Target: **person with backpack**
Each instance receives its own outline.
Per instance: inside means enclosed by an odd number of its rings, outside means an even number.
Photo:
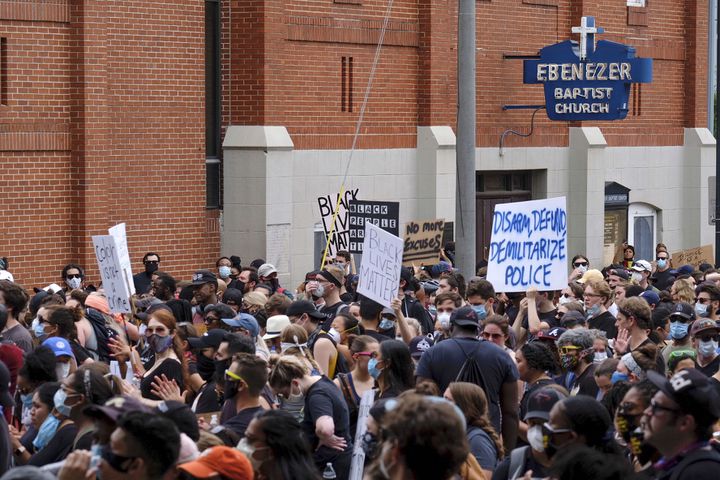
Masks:
[[[660,389],[653,397],[649,406],[644,410],[643,425],[644,441],[655,447],[664,456],[654,465],[657,480],[707,480],[720,478],[720,453],[717,449],[717,444],[710,443],[715,422],[720,418],[720,397],[706,376],[696,369],[686,369],[678,372],[669,379],[654,371],[647,371],[648,379]]]
[[[451,382],[469,382],[480,386],[488,397],[490,421],[497,432],[501,432],[505,450],[510,451],[515,445],[518,428],[518,394],[517,381],[519,377],[518,370],[511,358],[500,348],[491,342],[477,339],[480,323],[473,307],[462,307],[452,312],[450,319],[450,338],[436,344],[425,352],[421,358],[416,370],[416,383],[423,381],[431,381],[436,383],[440,391],[444,392]]]

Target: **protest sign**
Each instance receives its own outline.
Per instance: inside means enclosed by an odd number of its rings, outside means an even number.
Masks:
[[[400,276],[400,270],[402,265],[403,243],[402,239],[388,233],[371,223],[365,223],[364,252],[361,264],[357,292],[389,308],[391,304],[392,299],[396,297],[399,288]]]
[[[351,200],[349,207],[349,252],[352,253],[362,254],[362,250],[364,239],[365,223],[370,222],[393,235],[398,236],[399,222],[399,202],[386,202]]]
[[[677,268],[683,265],[691,265],[696,267],[703,263],[707,263],[713,266],[715,262],[712,245],[706,245],[704,246],[687,249],[672,253],[671,257],[671,261],[674,268]]]
[[[335,194],[318,197],[317,200],[326,240],[330,235],[330,241],[327,254],[330,257],[334,257],[338,250],[347,250],[349,246],[349,202],[357,199],[359,189],[344,191],[343,195]],[[338,205],[339,200],[339,206],[338,213],[335,219],[333,229],[333,216]]]
[[[129,287],[124,277],[121,267],[121,263],[118,254],[118,248],[115,239],[112,235],[100,235],[92,237],[94,248],[104,290],[107,298],[111,313],[131,313],[131,307]]]
[[[404,240],[403,265],[407,266],[429,264],[427,265],[438,263],[439,253],[442,246],[442,241],[445,223],[443,219],[428,220],[408,222],[405,227]]]
[[[135,290],[128,247],[127,244],[126,225],[125,223],[121,223],[108,230],[109,234],[113,236],[118,249],[118,255],[122,272],[128,284],[131,295],[135,295]]]
[[[512,292],[525,291],[530,287],[535,287],[539,290],[560,290],[567,286],[567,217],[565,196],[550,199],[502,204],[496,205],[493,216],[491,242],[489,251],[487,280],[494,284],[496,292]]]

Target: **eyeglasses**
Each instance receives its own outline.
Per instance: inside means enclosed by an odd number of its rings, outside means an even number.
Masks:
[[[159,260],[147,260],[143,262],[144,264],[148,265],[148,264],[152,265],[159,264]]]
[[[695,337],[699,340],[703,342],[716,341],[720,341],[720,335],[702,335],[704,336]]]
[[[226,379],[233,381],[243,382],[244,380],[238,375],[229,370],[226,369],[225,374]]]
[[[619,405],[618,412],[628,414],[626,413],[630,412],[634,410],[636,411],[640,408],[638,405],[631,402],[624,402]]]
[[[668,260],[668,257],[662,257],[658,256],[657,258],[656,256],[656,260]]]
[[[66,277],[66,279],[71,279],[76,278],[81,279],[82,277],[82,275],[80,274],[67,274]]]
[[[482,332],[482,334],[483,338],[488,339],[492,338],[493,339],[499,339],[503,337],[503,334],[496,333]]]
[[[581,347],[577,346],[570,345],[568,346],[563,346],[558,349],[561,354],[566,354],[573,353],[581,349]]]
[[[101,458],[112,468],[117,471],[122,473],[126,473],[129,471],[130,465],[125,463],[138,457],[132,457],[124,456],[113,453],[109,445],[107,445],[101,449]]]
[[[588,266],[589,264],[589,262],[582,262],[578,261],[573,264],[576,268],[582,266]]]
[[[697,300],[698,303],[703,304],[710,302],[711,300],[710,298],[700,297],[698,297]]]
[[[663,406],[659,404],[653,399],[650,403],[650,411],[653,416],[657,415],[658,410],[671,412],[672,413],[679,413],[682,411],[679,409],[677,409]]]
[[[378,354],[375,352],[356,352],[355,355],[359,356],[363,356],[372,357],[376,356]]]

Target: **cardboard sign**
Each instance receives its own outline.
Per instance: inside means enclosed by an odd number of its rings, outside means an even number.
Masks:
[[[129,252],[127,244],[126,225],[125,223],[121,223],[107,230],[115,239],[115,241],[118,248],[118,254],[123,274],[128,284],[131,295],[135,295],[135,290]]]
[[[683,265],[692,265],[696,267],[703,263],[707,263],[711,265],[715,264],[713,249],[713,245],[706,245],[704,246],[682,250],[671,254],[671,261],[674,268],[678,268]]]
[[[119,249],[116,243],[115,237],[111,235],[101,235],[92,237],[95,252],[101,277],[103,288],[108,301],[111,313],[131,313],[130,290],[122,271],[121,264],[118,253]]]
[[[496,205],[493,217],[491,241],[489,252],[487,279],[494,285],[496,292],[514,292],[525,291],[532,286],[541,291],[559,290],[567,286],[567,215],[565,197],[549,199]]]
[[[365,223],[364,252],[360,269],[357,292],[385,306],[390,308],[392,299],[396,297],[399,287],[403,250],[403,240],[388,233],[371,223]]]
[[[443,219],[435,219],[433,220],[413,221],[406,224],[404,232],[404,242],[403,265],[410,266],[414,264],[418,266],[426,264],[428,265],[437,263],[439,259],[439,254],[442,244],[445,223]]]
[[[349,253],[362,254],[365,228],[365,223],[370,222],[387,232],[398,237],[399,223],[399,202],[385,202],[353,200],[349,206],[349,236],[350,240]]]
[[[335,256],[338,250],[348,250],[349,246],[349,202],[357,199],[359,189],[345,191],[342,197],[338,198],[339,194],[326,195],[318,198],[317,200],[326,240],[330,235],[330,242],[328,248],[328,255],[330,259]],[[333,216],[338,205],[339,199],[339,208],[337,218],[336,216],[333,229]]]

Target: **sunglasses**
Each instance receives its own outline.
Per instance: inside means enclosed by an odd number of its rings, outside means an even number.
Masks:
[[[101,449],[101,457],[110,467],[119,472],[124,473],[128,473],[130,466],[128,461],[138,457],[129,457],[120,455],[113,453],[109,445],[107,445]]]
[[[229,370],[226,370],[225,373],[226,380],[228,380],[241,382],[245,381],[240,376],[234,373]]]
[[[67,279],[79,278],[78,279],[82,278],[82,276],[81,274],[67,274],[66,276],[66,280]]]
[[[720,335],[703,335],[695,338],[699,339],[699,340],[704,342],[713,341],[720,341]]]
[[[147,260],[143,263],[145,264],[148,265],[154,265],[159,263],[159,261],[157,260]]]
[[[653,416],[657,415],[658,410],[663,411],[665,411],[673,413],[679,413],[682,411],[681,410],[660,405],[653,399],[650,403],[650,407],[651,415],[654,415]]]
[[[561,354],[566,354],[573,353],[581,349],[581,347],[575,346],[563,346],[558,349]]]
[[[584,266],[588,266],[589,264],[589,262],[575,262],[573,265],[576,267]]]

